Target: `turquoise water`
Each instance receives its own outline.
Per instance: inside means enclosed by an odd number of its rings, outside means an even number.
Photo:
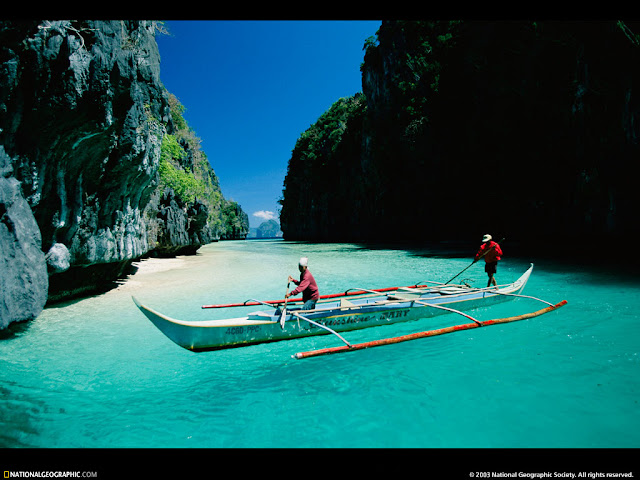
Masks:
[[[0,340],[0,447],[214,447],[225,448],[248,447],[551,447],[640,447],[640,321],[640,285],[638,279],[613,272],[563,265],[533,258],[512,258],[507,251],[496,275],[500,284],[514,281],[534,262],[535,268],[524,293],[555,303],[566,298],[568,306],[534,319],[355,352],[300,360],[291,358],[294,353],[342,344],[336,337],[324,336],[215,352],[193,353],[174,345],[137,310],[130,296],[172,317],[188,319],[224,318],[229,312],[199,308],[204,304],[284,298],[287,274],[297,275],[297,259],[305,254],[323,295],[354,287],[371,288],[414,284],[423,280],[445,281],[470,264],[470,257],[439,255],[426,249],[365,248],[351,244],[308,244],[274,240],[223,242],[202,247],[197,256],[139,261],[137,272],[108,293],[46,309],[36,321],[12,327]],[[355,343],[468,322],[455,314],[437,318],[346,333],[346,339]],[[481,320],[532,312],[545,305],[521,298],[474,313]],[[478,287],[487,284],[482,265],[474,265],[455,281],[466,279]],[[234,317],[248,310],[242,308],[233,310]]]

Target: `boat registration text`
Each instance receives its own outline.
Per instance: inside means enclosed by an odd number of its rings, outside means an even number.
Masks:
[[[374,321],[384,321],[393,320],[406,317],[409,313],[410,309],[401,310],[386,312],[378,312],[374,314],[363,314],[351,315],[314,320],[318,323],[330,327],[341,326],[345,325],[363,323]],[[229,327],[224,333],[228,335],[238,335],[255,334],[261,330],[263,326],[257,325],[245,326]],[[305,322],[298,322],[300,329],[307,330],[320,328],[312,324]]]

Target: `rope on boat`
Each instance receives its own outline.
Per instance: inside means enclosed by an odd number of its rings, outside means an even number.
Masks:
[[[421,338],[440,335],[479,327],[478,323],[470,323],[466,324],[458,325],[396,337],[351,345],[347,347],[336,347],[297,353],[291,357],[293,358],[300,359],[330,354],[357,350],[398,343]],[[497,324],[523,320],[539,316],[559,308],[568,302],[564,300],[556,304],[531,313],[511,317],[489,320],[480,323],[483,327]]]

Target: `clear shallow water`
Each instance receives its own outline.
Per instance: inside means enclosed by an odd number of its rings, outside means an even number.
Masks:
[[[555,303],[566,298],[568,306],[534,319],[355,352],[301,360],[290,358],[295,352],[340,345],[339,340],[326,336],[199,354],[182,349],[166,338],[135,308],[130,296],[172,317],[188,319],[224,318],[229,312],[200,309],[203,304],[284,298],[287,274],[297,275],[297,258],[306,254],[322,294],[340,292],[352,287],[371,288],[414,284],[426,279],[444,282],[470,264],[470,257],[438,256],[428,250],[368,249],[352,244],[312,244],[278,241],[238,241],[203,246],[197,256],[141,261],[138,272],[109,293],[47,309],[35,321],[13,327],[0,338],[0,447],[221,447],[446,447],[450,448],[519,447],[640,447],[640,282],[636,278],[528,258],[510,258],[507,250],[496,277],[501,284],[516,280],[532,261],[536,266],[524,293]],[[463,317],[448,315],[439,318],[345,333],[347,339],[356,343],[467,322]],[[481,320],[535,311],[545,306],[532,300],[518,299],[474,313]],[[482,265],[475,265],[455,280],[471,279],[476,287],[487,284]],[[233,309],[234,316],[248,310]]]

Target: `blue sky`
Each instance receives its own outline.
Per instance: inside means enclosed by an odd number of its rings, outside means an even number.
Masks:
[[[261,212],[272,212],[277,220],[278,200],[281,196],[288,161],[297,138],[337,100],[362,91],[360,66],[364,57],[363,45],[368,37],[375,36],[381,21],[279,21],[271,20],[237,21],[206,20],[202,21],[169,21],[165,23],[170,35],[156,35],[161,57],[161,80],[169,92],[174,94],[186,108],[184,116],[191,127],[202,140],[202,147],[219,179],[223,195],[239,203],[248,215],[251,227],[256,227],[270,215]]]

